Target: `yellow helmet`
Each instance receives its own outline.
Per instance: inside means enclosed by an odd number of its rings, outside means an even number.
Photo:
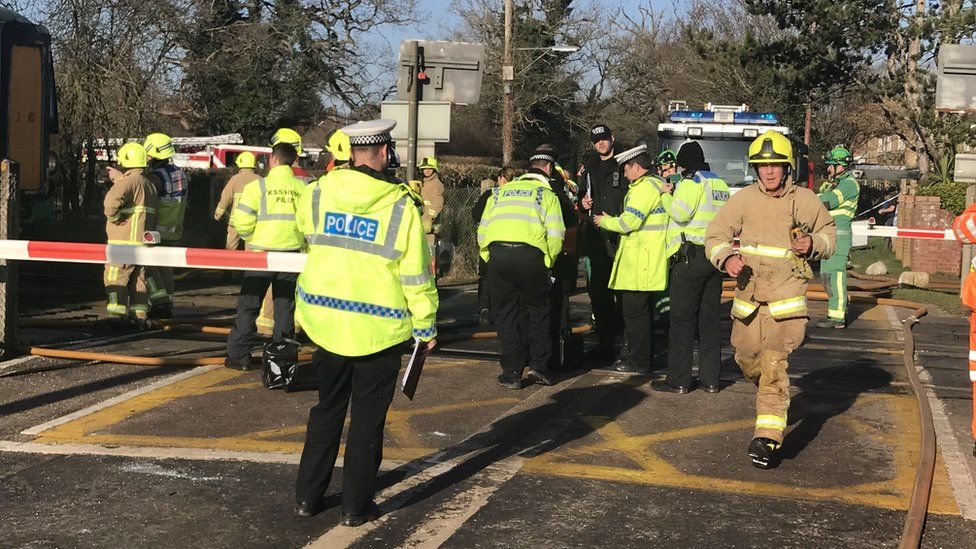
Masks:
[[[348,162],[351,157],[351,147],[349,137],[341,130],[336,130],[329,138],[326,148],[332,155],[336,162]]]
[[[299,155],[302,153],[302,140],[300,135],[295,130],[288,128],[279,128],[273,135],[271,141],[271,146],[273,147],[280,143],[284,143],[289,144],[295,147],[296,151]]]
[[[168,135],[160,133],[154,133],[147,136],[145,140],[144,146],[147,156],[154,159],[164,160],[173,157],[175,153],[175,149],[171,139]]]
[[[783,163],[793,165],[794,163],[793,147],[789,139],[781,133],[774,130],[768,130],[753,141],[749,148],[748,154],[749,164],[768,164]]]
[[[247,151],[243,151],[236,156],[235,163],[238,168],[245,169],[252,169],[256,167],[256,159],[255,155],[251,152]]]
[[[435,157],[425,157],[422,162],[418,169],[432,169],[435,171],[439,171],[439,164]]]
[[[118,162],[120,166],[127,169],[138,168],[143,168],[147,167],[147,156],[146,149],[138,143],[134,142],[124,143],[118,150],[117,153]]]

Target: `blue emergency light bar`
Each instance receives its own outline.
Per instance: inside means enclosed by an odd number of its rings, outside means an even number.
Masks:
[[[715,113],[711,111],[691,111],[683,110],[681,111],[675,111],[670,114],[670,121],[678,123],[716,123]],[[734,113],[734,124],[741,124],[768,125],[774,125],[778,124],[778,119],[774,113],[746,112]]]

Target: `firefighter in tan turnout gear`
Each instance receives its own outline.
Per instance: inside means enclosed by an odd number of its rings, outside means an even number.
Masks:
[[[769,468],[776,466],[776,454],[782,443],[790,400],[787,358],[802,342],[808,317],[806,293],[808,281],[813,277],[808,261],[830,257],[834,250],[836,233],[833,218],[811,190],[794,185],[792,178],[794,159],[792,146],[788,138],[771,129],[755,140],[749,148],[749,162],[757,172],[758,182],[734,194],[709,225],[706,234],[706,252],[714,265],[738,280],[732,307],[733,324],[731,342],[735,350],[735,359],[746,377],[758,385],[756,433],[747,450],[756,467]],[[739,250],[733,248],[733,237],[739,237]]]
[[[256,158],[254,154],[248,151],[244,151],[237,156],[235,163],[239,169],[238,173],[231,177],[225,185],[214,213],[214,221],[220,221],[225,215],[229,217],[231,212],[237,207],[246,184],[261,178],[255,171],[256,165]],[[238,250],[242,248],[243,241],[234,227],[228,223],[225,248],[229,250]]]
[[[147,158],[145,149],[139,143],[127,143],[118,150],[118,162],[124,172],[113,169],[109,171],[112,184],[104,199],[104,213],[106,217],[107,244],[134,246],[144,246],[144,233],[155,229],[158,201],[153,183],[146,177]],[[107,308],[110,323],[116,327],[122,327],[132,321],[141,329],[149,329],[149,296],[146,271],[155,272],[145,266],[125,264],[105,264],[104,282],[108,299]]]

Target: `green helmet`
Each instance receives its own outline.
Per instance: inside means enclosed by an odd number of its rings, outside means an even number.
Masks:
[[[838,165],[844,167],[850,166],[854,161],[852,153],[846,148],[842,146],[837,146],[827,153],[824,158],[824,163],[827,165]]]
[[[657,161],[657,165],[671,164],[676,163],[676,154],[673,150],[669,149],[665,149],[658,154]]]

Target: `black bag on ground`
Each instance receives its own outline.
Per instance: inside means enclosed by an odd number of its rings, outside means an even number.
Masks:
[[[311,364],[302,365],[298,362],[299,342],[292,340],[271,341],[264,345],[262,363],[263,361],[263,384],[268,389],[282,389],[286,392],[313,389],[317,389],[317,379],[315,375],[314,368]]]

